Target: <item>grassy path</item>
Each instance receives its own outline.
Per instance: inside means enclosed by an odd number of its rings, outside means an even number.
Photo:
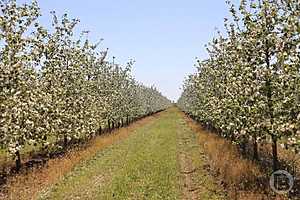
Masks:
[[[188,127],[181,113],[176,108],[172,108],[160,114],[153,120],[149,123],[136,129],[127,139],[115,142],[114,144],[100,151],[92,158],[82,162],[78,165],[60,181],[43,191],[39,195],[39,199],[97,199],[102,200],[117,199],[122,200],[129,199],[144,200],[190,199],[223,199],[217,187],[210,176],[204,170],[205,159],[197,142],[197,135],[192,132]]]

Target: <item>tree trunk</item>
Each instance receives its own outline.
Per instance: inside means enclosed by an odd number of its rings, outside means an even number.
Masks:
[[[258,160],[259,159],[258,152],[258,146],[256,134],[255,133],[253,140],[253,160]]]
[[[245,156],[246,152],[246,139],[244,135],[242,138],[241,144],[242,154],[244,154]]]
[[[18,151],[15,153],[16,157],[16,163],[15,161],[16,167],[16,171],[19,172],[21,168],[21,161],[20,152]]]
[[[267,114],[268,114],[270,118],[271,126],[273,125],[274,115],[273,117],[274,108],[273,110],[272,93],[272,84],[271,75],[272,75],[270,71],[268,71],[267,75],[266,78],[266,83],[267,95],[266,93],[267,100],[267,104],[269,109]],[[278,163],[277,144],[277,138],[274,134],[274,133],[269,130],[268,129],[268,134],[271,135],[272,139],[272,146],[273,164],[273,171],[276,171],[278,168]],[[270,64],[271,56],[269,48],[270,45],[268,40],[266,40],[265,49],[265,60],[267,67],[268,70],[269,70],[271,65]],[[269,33],[270,29],[269,26],[267,26],[267,30]],[[266,25],[270,24],[268,22],[268,21],[266,21]]]
[[[99,131],[99,135],[103,134],[102,133],[102,128],[100,124]]]
[[[233,142],[235,141],[235,137],[234,133],[229,134],[231,135],[231,139],[230,137],[232,143]]]
[[[66,136],[64,136],[64,139],[63,144],[65,148],[66,148],[68,144],[68,140]]]
[[[109,132],[111,129],[110,119],[109,121],[108,119],[108,128]]]
[[[286,142],[284,145],[284,147],[287,151],[289,148]]]
[[[114,121],[110,122],[112,123],[112,129],[116,128],[115,127]]]
[[[272,136],[272,148],[273,164],[273,171],[279,170],[278,169],[278,158],[277,143],[277,137],[273,135]]]

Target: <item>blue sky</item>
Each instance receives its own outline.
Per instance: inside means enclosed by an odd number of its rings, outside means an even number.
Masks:
[[[43,16],[40,21],[48,27],[51,17],[49,12],[54,9],[59,16],[67,12],[71,18],[79,18],[81,22],[77,28],[80,30],[90,30],[89,37],[94,41],[104,38],[100,48],[109,48],[109,60],[115,55],[117,63],[126,63],[130,58],[136,61],[133,71],[133,73],[137,80],[149,86],[153,84],[165,95],[174,101],[179,97],[181,92],[180,88],[185,77],[189,74],[195,71],[194,66],[196,56],[203,60],[207,55],[204,46],[216,33],[216,27],[222,30],[223,18],[228,16],[228,10],[224,0],[84,0],[39,0],[39,4],[42,10]]]

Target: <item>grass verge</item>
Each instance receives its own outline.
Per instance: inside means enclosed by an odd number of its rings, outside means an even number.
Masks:
[[[165,112],[151,123],[145,125],[137,130],[125,140],[118,142],[98,153],[93,158],[83,162],[57,184],[40,194],[40,199],[139,199],[155,200],[162,199],[177,199],[178,194],[177,179],[178,175],[176,155],[176,133],[171,127],[175,120],[169,112]]]

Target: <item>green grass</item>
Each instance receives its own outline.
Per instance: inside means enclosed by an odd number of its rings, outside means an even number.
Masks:
[[[182,195],[178,156],[178,151],[189,151],[193,149],[198,149],[197,142],[195,134],[188,129],[177,109],[171,108],[149,123],[138,129],[126,139],[118,142],[103,150],[98,152],[96,156],[83,162],[56,184],[40,193],[39,199],[98,199],[103,200],[110,199],[127,200],[125,199],[152,200],[157,200],[180,199]],[[185,133],[189,133],[186,137],[191,138],[192,142],[189,145],[195,147],[191,149],[187,145],[185,150],[179,145],[180,139]],[[198,150],[195,150],[193,158],[199,162],[200,155]],[[210,188],[214,186],[209,176],[204,175]],[[203,172],[204,171],[200,171],[199,177],[195,180],[200,182]],[[206,195],[211,196],[211,193],[204,192]]]

